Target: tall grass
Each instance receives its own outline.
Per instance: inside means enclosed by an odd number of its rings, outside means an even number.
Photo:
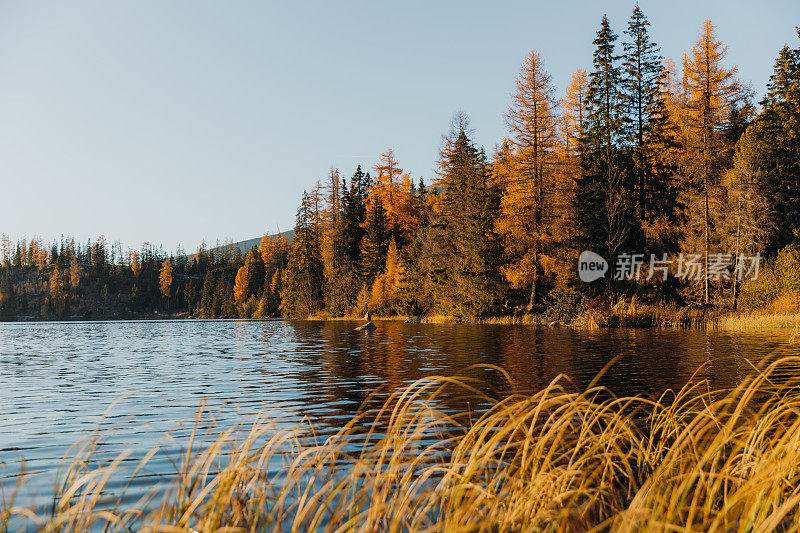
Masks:
[[[0,509],[0,526],[11,529],[33,519],[42,531],[352,531],[764,531],[800,529],[800,383],[800,358],[783,358],[757,370],[734,390],[712,391],[700,380],[655,399],[614,397],[608,390],[592,385],[580,392],[563,375],[535,394],[493,399],[481,394],[471,379],[438,377],[421,380],[392,395],[381,409],[360,413],[334,436],[316,440],[310,423],[283,431],[265,418],[225,431],[211,442],[198,447],[193,431],[179,466],[180,473],[167,488],[126,507],[121,500],[103,496],[108,478],[120,468],[120,459],[92,467],[93,444],[84,445],[60,480],[51,510],[21,509],[8,500]],[[456,395],[481,407],[448,414],[442,406]]]
[[[736,314],[723,315],[708,323],[710,329],[747,331],[748,330],[781,329],[796,329],[800,328],[800,313],[786,314],[780,314],[753,312],[744,312]]]

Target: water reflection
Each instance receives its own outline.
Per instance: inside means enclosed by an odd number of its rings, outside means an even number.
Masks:
[[[385,394],[429,374],[451,375],[466,372],[484,381],[484,390],[501,394],[539,390],[560,374],[568,375],[579,389],[587,386],[610,361],[616,360],[599,381],[618,395],[644,394],[655,398],[667,389],[681,388],[700,367],[699,378],[708,378],[713,387],[730,387],[739,382],[755,362],[769,356],[798,354],[798,346],[789,344],[786,331],[739,334],[670,330],[577,330],[495,325],[443,325],[380,323],[377,332],[356,332],[351,322],[224,321],[119,322],[0,324],[0,479],[16,475],[23,457],[28,470],[43,473],[31,484],[22,504],[39,503],[50,494],[51,476],[72,443],[101,424],[114,427],[103,449],[110,454],[132,448],[133,460],[155,445],[163,445],[167,453],[177,454],[199,404],[204,400],[221,428],[264,410],[290,426],[307,416],[322,435],[338,430],[378,388]],[[149,464],[153,475],[175,471],[166,455]],[[512,388],[498,372],[484,368],[488,364],[500,366],[512,377]],[[149,485],[141,479],[137,485],[143,490]],[[452,410],[464,407],[454,400]]]

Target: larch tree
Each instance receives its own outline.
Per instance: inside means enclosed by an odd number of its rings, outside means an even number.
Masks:
[[[400,178],[403,174],[403,170],[399,166],[393,151],[390,147],[380,156],[375,168],[375,182],[372,188],[375,192],[383,197],[384,208],[386,209],[390,223],[394,223],[395,211],[396,211],[395,198],[396,189]]]
[[[372,311],[390,314],[395,311],[395,305],[400,296],[399,292],[400,288],[401,261],[395,240],[391,239],[387,251],[386,266],[383,272],[376,277],[371,290],[369,304]]]
[[[690,52],[683,56],[683,83],[685,94],[685,145],[692,197],[689,207],[689,215],[701,244],[688,244],[702,250],[704,267],[703,286],[703,299],[707,304],[709,300],[709,278],[708,274],[709,256],[715,225],[714,211],[722,213],[724,209],[724,192],[721,181],[727,155],[731,155],[732,146],[725,139],[725,134],[730,122],[732,108],[746,98],[747,94],[737,77],[737,67],[727,68],[723,63],[728,48],[716,39],[711,21],[705,20],[699,39]]]
[[[49,281],[49,292],[51,305],[56,316],[61,318],[65,314],[66,308],[66,293],[64,289],[64,275],[56,266],[52,271]]]
[[[130,267],[134,275],[134,277],[138,278],[140,273],[141,273],[142,267],[139,253],[135,251],[129,251],[129,261]]]
[[[172,267],[171,262],[169,258],[165,258],[162,264],[159,275],[159,286],[161,293],[167,300],[167,308],[169,312],[169,303],[171,291],[171,287],[173,282]]]
[[[555,151],[558,134],[557,104],[549,74],[545,70],[540,54],[533,50],[524,61],[506,119],[516,149],[513,173],[506,181],[500,207],[500,214],[495,223],[495,232],[504,237],[508,261],[502,271],[512,285],[530,287],[529,308],[537,302],[541,276],[555,272],[561,239],[556,219],[556,197],[560,194]]]
[[[253,249],[247,255],[243,266],[239,268],[236,274],[234,284],[234,301],[239,311],[239,315],[249,319],[257,309],[255,307],[263,289],[265,281],[265,273],[264,264],[259,250]],[[248,305],[252,298],[253,303]]]
[[[75,291],[80,286],[81,274],[82,273],[81,268],[76,256],[73,255],[69,267],[69,277],[70,287]]]
[[[580,140],[584,136],[587,113],[585,104],[588,88],[587,72],[582,69],[578,69],[572,74],[564,97],[561,102],[561,106],[563,113],[563,140],[567,154],[579,157],[582,144]]]
[[[6,268],[11,262],[11,247],[9,237],[5,234],[0,235],[0,264]]]

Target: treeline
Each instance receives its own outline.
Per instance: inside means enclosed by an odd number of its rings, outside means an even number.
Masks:
[[[240,316],[279,316],[281,269],[285,267],[289,240],[282,236],[264,238],[260,249],[245,255],[232,245],[218,246],[210,251],[203,245],[197,253],[188,255],[180,249],[171,256],[145,242],[141,250],[123,251],[119,242],[110,246],[102,236],[81,246],[72,239],[62,239],[60,243],[46,245],[39,239],[23,240],[12,245],[5,235],[0,240],[0,320],[25,319],[96,319],[148,317],[156,315],[178,315],[211,318],[236,318]],[[241,301],[241,285],[239,272],[256,264],[262,266],[252,279],[265,284],[265,301]],[[263,291],[248,287],[248,293]]]
[[[59,316],[87,305],[86,298],[108,302],[118,313],[135,314],[161,309],[207,318],[329,315],[434,313],[467,317],[541,311],[554,306],[601,306],[632,295],[643,301],[704,302],[724,306],[769,305],[773,300],[797,300],[800,283],[797,246],[800,239],[800,50],[786,46],[779,52],[764,100],[756,108],[752,90],[739,79],[736,66],[726,64],[726,47],[715,36],[711,22],[706,20],[695,43],[678,66],[663,57],[649,34],[649,22],[637,5],[620,40],[604,15],[596,36],[591,70],[575,70],[565,94],[558,98],[540,53],[532,51],[523,62],[506,116],[508,135],[488,154],[474,142],[467,114],[458,113],[441,143],[437,174],[430,185],[404,171],[390,148],[368,174],[359,166],[348,180],[335,169],[300,201],[293,240],[265,236],[259,248],[244,255],[228,248],[171,257],[148,250],[123,257],[96,244],[30,252],[31,245],[5,246],[0,292],[0,309],[7,316],[37,307]],[[710,263],[722,253],[733,257],[762,254],[769,281],[742,285],[737,276]],[[610,260],[612,273],[592,284],[578,282],[576,261],[582,250],[591,250]],[[655,275],[649,258],[691,258],[703,275],[693,278],[682,276],[673,262],[670,276]],[[614,277],[614,260],[622,254],[639,254],[646,259],[638,274]],[[19,297],[21,285],[40,295],[34,304]]]

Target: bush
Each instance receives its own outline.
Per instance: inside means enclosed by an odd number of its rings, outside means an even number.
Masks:
[[[796,302],[800,293],[800,248],[790,245],[781,250],[773,260],[764,264],[756,280],[749,280],[743,285],[740,295],[741,308],[748,310],[761,310],[776,307],[776,311],[787,309],[787,303]],[[797,311],[796,307],[791,311]]]
[[[543,318],[548,321],[557,321],[566,322],[570,321],[581,314],[583,310],[582,296],[575,289],[565,287],[557,286],[549,292],[545,299],[546,307]]]

